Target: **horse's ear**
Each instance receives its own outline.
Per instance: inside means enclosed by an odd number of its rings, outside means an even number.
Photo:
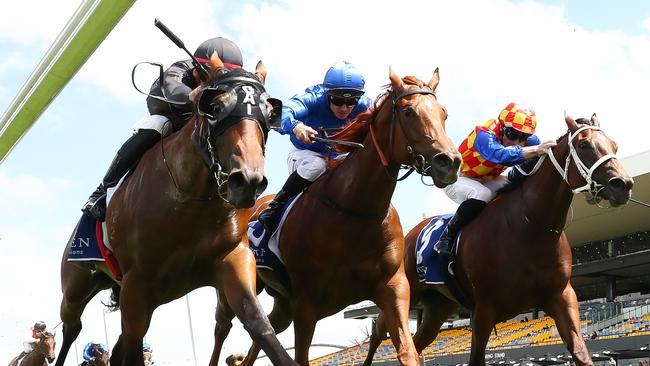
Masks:
[[[391,82],[392,88],[395,90],[401,91],[404,87],[402,79],[393,71],[391,66],[389,66],[389,78]]]
[[[263,85],[265,84],[266,74],[267,76],[267,70],[261,60],[256,64],[255,74]]]
[[[213,53],[210,58],[210,63],[213,70],[216,70],[224,67],[224,65],[222,61],[218,55],[217,52],[213,52]]]
[[[434,93],[440,81],[439,72],[439,68],[436,68],[431,79],[428,84],[429,87]]]
[[[576,131],[578,128],[577,124],[573,118],[566,114],[566,111],[565,113],[565,121],[568,127],[569,131],[574,132],[572,131]]]
[[[596,113],[594,113],[591,117],[591,121],[593,126],[595,126],[599,127],[600,125],[599,121],[596,115]]]

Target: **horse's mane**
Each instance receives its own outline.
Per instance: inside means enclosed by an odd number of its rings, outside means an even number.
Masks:
[[[509,182],[497,191],[497,195],[515,190],[518,187],[523,183],[528,176],[520,173],[515,173],[509,172],[508,175]],[[534,159],[529,159],[518,165],[527,173],[530,172],[539,158],[532,158]],[[584,118],[579,118],[575,120],[576,124],[581,125],[586,125],[593,126],[594,124],[590,119]],[[569,130],[564,134],[555,140],[557,144],[558,143],[568,136]],[[514,170],[514,167],[510,168]]]
[[[367,111],[360,114],[342,127],[341,131],[329,137],[330,139],[353,142],[362,142],[368,134],[370,123],[372,123],[388,98],[387,97],[391,90],[390,89],[391,83],[381,86],[380,93],[376,98],[371,108]],[[413,76],[406,76],[402,79],[405,84],[411,85],[415,85],[421,88],[425,85],[422,81]],[[348,153],[353,151],[357,148],[341,145],[335,145],[334,150],[340,154]],[[340,165],[343,160],[339,159],[329,159],[327,165],[328,170],[334,169]]]

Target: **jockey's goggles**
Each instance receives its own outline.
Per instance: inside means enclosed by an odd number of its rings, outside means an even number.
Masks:
[[[529,137],[532,135],[528,134],[527,134],[517,130],[511,127],[505,127],[504,130],[504,135],[510,140],[515,140],[524,141]]]
[[[360,97],[353,96],[355,97],[342,97],[330,94],[328,97],[329,101],[334,105],[339,107],[344,105],[348,107],[353,107],[357,105],[360,98]]]

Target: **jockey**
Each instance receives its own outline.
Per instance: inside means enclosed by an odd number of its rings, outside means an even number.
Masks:
[[[358,69],[353,64],[341,60],[329,68],[325,75],[323,83],[306,88],[304,93],[295,95],[283,105],[281,119],[281,127],[278,131],[282,134],[290,134],[290,139],[294,148],[289,152],[287,161],[290,174],[282,188],[269,204],[268,208],[259,215],[259,221],[268,232],[277,226],[280,213],[287,200],[299,193],[325,172],[327,158],[342,158],[326,145],[321,142],[315,142],[311,138],[319,134],[321,129],[332,130],[339,129],[362,112],[368,110],[372,102],[364,93],[365,79]]]
[[[508,182],[507,178],[500,174],[507,168],[521,163],[526,160],[544,155],[548,149],[556,145],[556,141],[548,141],[541,143],[538,137],[534,135],[537,122],[537,117],[533,110],[518,105],[511,102],[500,114],[498,119],[490,119],[482,125],[476,127],[460,145],[459,150],[463,160],[457,182],[444,188],[446,195],[457,203],[459,207],[440,238],[438,244],[442,255],[451,260],[451,242],[457,234],[460,228],[476,217],[489,201],[495,197],[497,191]]]
[[[143,345],[143,352],[147,352],[152,353],[152,348],[148,343],[144,342]]]
[[[134,167],[144,153],[158,141],[171,133],[180,129],[193,115],[193,104],[201,78],[198,68],[194,67],[192,60],[183,60],[173,64],[163,73],[164,83],[159,78],[152,84],[150,95],[164,98],[175,103],[168,103],[150,96],[147,99],[147,106],[150,114],[134,124],[134,133],[122,146],[118,151],[101,183],[82,207],[82,211],[100,221],[104,221],[106,206],[106,189],[114,187],[127,172]],[[233,42],[225,38],[219,37],[204,41],[193,54],[197,60],[210,70],[209,59],[215,51],[226,66],[232,68],[241,68],[243,64],[241,52],[238,46]]]
[[[84,348],[83,353],[83,358],[87,365],[87,362],[93,360],[95,357],[93,350],[93,345],[97,345],[99,349],[100,349],[102,353],[108,353],[108,348],[103,343],[88,342]]]
[[[46,330],[46,324],[42,321],[37,321],[30,329],[30,334],[27,338],[23,343],[24,351],[23,353],[26,354],[33,351],[35,345],[39,342],[41,337]]]

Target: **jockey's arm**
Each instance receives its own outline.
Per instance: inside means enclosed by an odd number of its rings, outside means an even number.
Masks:
[[[279,132],[283,134],[292,133],[301,141],[308,144],[312,143],[311,136],[317,136],[317,131],[316,130],[302,122],[309,114],[312,106],[316,101],[315,95],[312,93],[303,93],[293,97],[283,105],[281,119],[281,127]]]
[[[166,98],[171,101],[185,104],[190,102],[189,95],[192,90],[192,88],[185,84],[187,78],[195,79],[193,75],[187,73],[188,70],[183,63],[175,63],[164,72],[164,82],[162,86],[163,91]]]
[[[522,155],[525,159],[529,159],[541,156],[547,153],[548,149],[556,146],[556,142],[552,140],[541,142],[537,136],[533,135],[528,138],[536,138],[536,143],[528,145],[528,140],[526,146],[522,148]]]
[[[497,139],[495,134],[483,131],[479,131],[476,136],[474,146],[477,152],[485,159],[493,163],[508,166],[513,166],[518,164],[525,160],[522,150],[523,149],[520,145],[506,146],[502,145]]]

